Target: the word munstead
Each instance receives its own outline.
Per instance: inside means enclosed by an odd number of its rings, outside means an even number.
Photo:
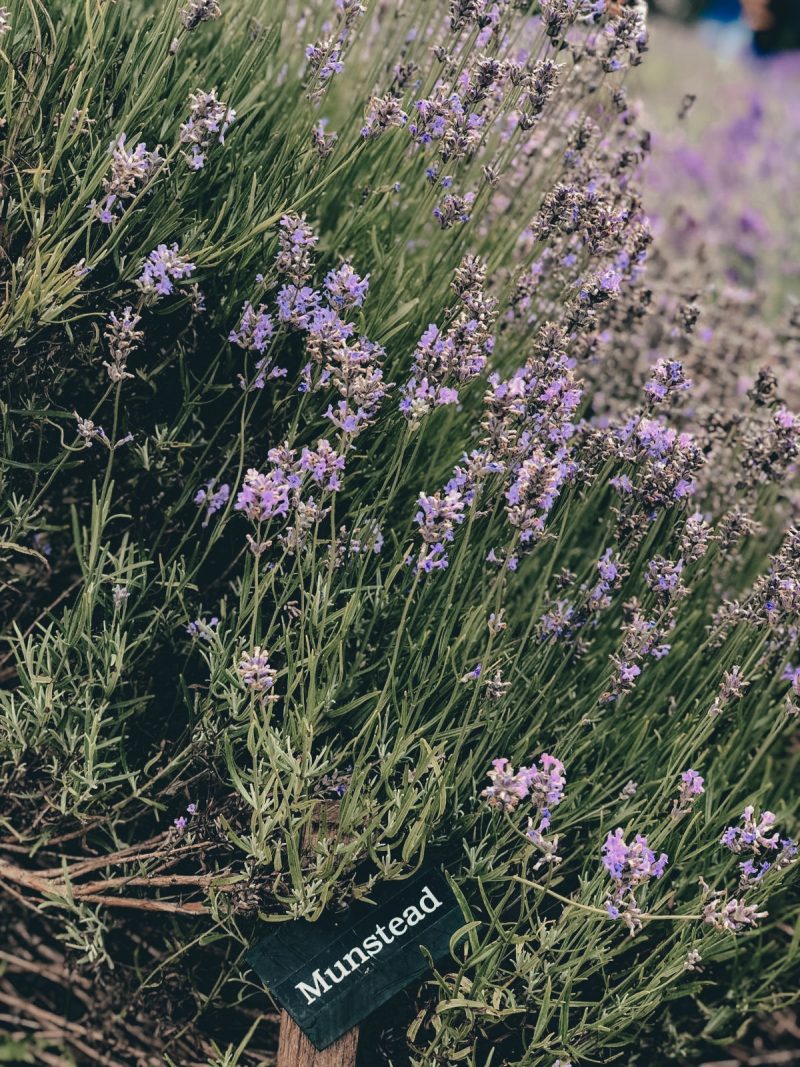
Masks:
[[[401,913],[389,920],[386,926],[376,925],[374,932],[368,935],[360,944],[355,946],[323,971],[318,968],[314,970],[308,982],[300,981],[294,985],[305,997],[309,1005],[314,1003],[379,953],[387,946],[406,935],[409,930],[423,922],[427,916],[432,914],[443,905],[426,884],[422,890],[418,905],[411,904],[403,909]]]

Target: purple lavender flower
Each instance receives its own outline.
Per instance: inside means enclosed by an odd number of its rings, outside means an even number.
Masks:
[[[419,508],[414,520],[418,525],[423,540],[428,547],[428,552],[422,553],[419,558],[418,569],[427,572],[433,569],[443,569],[447,564],[447,556],[444,545],[453,540],[455,526],[464,521],[464,502],[462,494],[456,489],[444,495],[437,493],[432,495],[420,494],[417,503]]]
[[[180,126],[180,143],[190,145],[190,155],[186,157],[191,170],[199,170],[205,165],[207,152],[214,140],[224,146],[225,135],[236,116],[236,112],[217,98],[216,89],[206,92],[198,90],[189,96],[190,112],[187,122]]]
[[[622,661],[619,666],[619,676],[621,684],[626,687],[632,684],[636,677],[640,676],[641,668],[635,664],[629,664]]]
[[[764,811],[756,818],[753,805],[749,805],[744,810],[741,817],[743,826],[728,826],[719,841],[736,854],[751,852],[756,856],[762,851],[770,851],[777,848],[779,840],[778,832],[769,833],[777,818],[771,811]]]
[[[539,766],[521,767],[517,773],[505,758],[494,760],[489,775],[491,785],[480,793],[492,807],[499,807],[505,811],[512,811],[523,798],[530,796],[537,818],[529,818],[526,835],[542,854],[534,866],[534,870],[544,864],[555,865],[562,861],[558,853],[558,836],[546,836],[551,824],[551,809],[561,803],[564,795],[565,777],[564,767],[561,761],[544,752],[539,759]]]
[[[276,300],[280,322],[294,326],[300,329],[307,329],[320,306],[321,300],[320,294],[308,286],[286,285],[279,290]]]
[[[413,114],[406,126],[415,143],[425,146],[437,142],[441,157],[445,162],[468,158],[473,155],[481,141],[484,119],[482,115],[465,104],[461,94],[465,89],[469,92],[469,86],[465,85],[458,91],[452,91],[443,83],[439,83],[433,89],[429,97],[415,101]],[[483,70],[492,77],[498,72],[498,67]]]
[[[662,359],[657,362],[653,370],[651,378],[645,386],[645,391],[653,404],[662,403],[679,392],[690,389],[693,382],[685,376],[682,364],[676,360],[666,360]]]
[[[589,594],[588,608],[593,611],[599,611],[609,606],[611,602],[610,592],[620,586],[623,576],[623,571],[619,559],[614,557],[613,549],[607,548],[596,565],[601,579],[592,588]]]
[[[281,468],[277,467],[267,473],[263,474],[253,467],[246,472],[242,488],[236,497],[235,510],[242,511],[249,520],[259,523],[268,521],[274,517],[287,515],[289,510],[289,494],[290,486],[286,473]]]
[[[161,244],[149,254],[143,265],[143,272],[136,282],[146,295],[152,298],[169,295],[174,291],[174,282],[190,276],[196,268],[186,257],[179,254],[177,242],[169,246]]]
[[[185,628],[188,635],[193,638],[199,638],[209,642],[212,640],[213,633],[219,625],[219,617],[213,616],[208,621],[199,618],[189,623]]]
[[[305,55],[311,69],[316,72],[323,83],[330,80],[334,75],[343,71],[344,65],[342,58],[342,42],[331,44],[326,41],[314,44],[310,44],[306,47]]]
[[[344,456],[337,454],[326,439],[320,439],[316,450],[304,448],[298,465],[299,469],[310,474],[314,482],[330,491],[336,491],[341,489],[342,485],[339,475],[345,469],[345,460]]]
[[[197,491],[194,498],[194,503],[199,507],[206,506],[206,516],[202,526],[207,526],[211,517],[227,503],[230,495],[230,485],[222,484],[218,489],[214,489],[214,481],[210,480],[205,487]]]
[[[547,814],[548,826],[549,824],[549,810],[559,805],[563,801],[566,782],[566,777],[564,765],[559,759],[545,752],[539,758],[539,768],[534,765],[528,770],[528,786],[534,804]]]
[[[800,667],[795,667],[788,663],[781,676],[781,679],[789,681],[795,694],[800,695]]]
[[[564,599],[559,599],[553,603],[549,611],[543,613],[539,621],[538,628],[539,633],[543,640],[550,638],[558,639],[568,635],[571,629],[571,621],[575,613],[575,607]]]
[[[666,600],[679,595],[685,591],[681,583],[681,576],[683,569],[683,560],[673,561],[666,560],[662,557],[658,556],[648,562],[647,569],[645,573],[645,580],[649,588],[663,595]]]
[[[453,287],[459,299],[459,310],[448,327],[442,331],[436,324],[430,324],[418,342],[411,376],[402,390],[401,410],[414,426],[433,407],[457,403],[459,394],[454,386],[464,384],[478,376],[483,371],[495,345],[491,331],[496,315],[496,302],[485,295],[486,267],[477,257],[466,256],[455,273]]]
[[[463,196],[454,194],[447,194],[433,210],[433,215],[438,221],[440,226],[443,230],[451,228],[457,222],[462,224],[469,223],[471,206],[475,199],[475,194],[471,192]]]
[[[369,287],[369,274],[362,278],[355,272],[350,264],[345,262],[338,269],[330,271],[327,275],[324,283],[329,303],[338,310],[347,310],[362,306]]]
[[[152,180],[164,162],[158,147],[152,151],[148,150],[145,143],[141,142],[130,152],[126,146],[127,135],[123,132],[108,146],[111,157],[111,173],[103,182],[105,196],[99,204],[94,200],[89,204],[89,208],[101,222],[110,225],[118,221],[124,208],[124,201],[132,199]]]
[[[400,106],[400,101],[391,94],[387,94],[382,97],[373,96],[369,103],[365,122],[360,131],[361,136],[366,139],[376,136],[393,127],[400,127],[406,124],[408,120],[408,115]]]
[[[80,417],[77,412],[73,412],[77,422],[77,432],[84,442],[85,448],[91,448],[95,439],[102,443],[110,447],[111,443],[102,427],[95,424],[93,420]]]
[[[703,778],[695,769],[690,768],[680,774],[681,783],[678,797],[674,800],[672,813],[675,818],[686,814],[691,810],[696,798],[705,792]]]
[[[261,694],[272,690],[278,673],[270,665],[266,651],[259,646],[255,646],[251,652],[243,652],[237,666],[237,670],[242,683],[248,688],[257,693]]]
[[[481,796],[486,798],[488,804],[493,807],[499,807],[505,810],[512,810],[518,805],[519,801],[528,795],[528,771],[524,767],[516,774],[513,767],[506,758],[500,758],[492,761],[492,770],[488,772],[491,784],[482,791]]]
[[[602,848],[602,863],[614,883],[614,889],[606,904],[606,909],[612,918],[622,917],[628,927],[632,937],[641,927],[641,912],[635,897],[635,890],[652,879],[661,879],[668,862],[668,854],[662,853],[657,859],[655,853],[649,848],[646,836],[636,834],[632,845],[626,843],[623,830],[618,827],[613,833],[609,833]]]
[[[312,252],[319,239],[307,223],[305,214],[300,216],[291,213],[281,217],[279,233],[279,251],[275,261],[278,273],[286,275],[296,287],[302,287],[310,276],[313,264]]]
[[[544,531],[544,520],[558,496],[560,489],[570,472],[569,466],[546,456],[542,450],[537,448],[520,464],[515,473],[515,479],[505,493],[507,504],[506,510],[509,522],[520,530],[520,541],[524,544],[534,540]]]
[[[50,556],[52,553],[52,546],[46,533],[41,530],[33,535],[32,540],[33,547],[40,553],[46,556]]]
[[[244,349],[263,353],[274,334],[274,326],[272,318],[268,313],[264,304],[259,304],[257,311],[248,300],[243,303],[240,321],[238,327],[230,331],[228,340]]]

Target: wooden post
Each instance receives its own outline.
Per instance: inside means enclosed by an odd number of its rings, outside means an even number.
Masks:
[[[281,1017],[276,1067],[355,1067],[359,1032],[358,1026],[352,1029],[323,1051],[318,1051],[306,1037],[287,1013],[282,1010]]]
[[[354,1027],[326,1049],[319,1051],[307,1038],[286,1011],[281,1011],[276,1067],[355,1067],[359,1034],[359,1027]],[[337,802],[321,805],[320,818],[314,822],[307,836],[306,847],[312,847],[317,838],[321,826],[338,825],[339,806]]]

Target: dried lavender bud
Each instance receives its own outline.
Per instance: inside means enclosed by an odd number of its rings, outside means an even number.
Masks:
[[[718,930],[736,933],[744,929],[755,927],[760,919],[766,917],[768,913],[764,911],[758,911],[756,906],[748,905],[736,898],[726,899],[725,895],[719,892],[712,892],[705,887],[708,899],[703,908],[703,921]]]
[[[478,0],[449,0],[450,16],[450,27],[453,32],[457,32],[470,21],[476,21],[480,6]]]
[[[312,128],[312,142],[317,152],[321,159],[325,159],[333,152],[338,136],[335,132],[326,133],[323,119]]]
[[[370,101],[365,122],[360,131],[363,138],[372,138],[392,127],[399,127],[405,125],[409,119],[407,113],[401,109],[399,100],[390,93],[382,97],[373,97]]]
[[[189,0],[181,10],[181,20],[186,30],[192,33],[202,22],[218,19],[222,13],[219,3],[215,0]]]
[[[144,336],[142,331],[136,329],[142,317],[134,313],[131,306],[127,306],[119,317],[113,312],[109,314],[107,327],[104,336],[108,343],[112,361],[103,363],[107,370],[111,381],[116,383],[133,376],[127,372],[127,360]]]

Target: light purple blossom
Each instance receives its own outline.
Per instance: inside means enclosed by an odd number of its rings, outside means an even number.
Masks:
[[[190,146],[190,154],[186,158],[191,169],[198,170],[205,166],[207,152],[214,140],[222,146],[225,140],[225,134],[235,119],[236,112],[217,98],[216,89],[206,92],[198,90],[189,97],[190,109],[189,119],[180,127],[180,142]]]
[[[195,271],[195,265],[179,253],[177,242],[169,246],[161,243],[144,261],[142,274],[136,282],[145,294],[154,298],[169,295],[174,291],[174,282],[188,277]]]
[[[276,260],[276,266],[279,273],[287,276],[295,287],[302,287],[310,276],[313,264],[313,250],[318,242],[318,238],[306,221],[305,214],[299,216],[291,213],[281,217],[279,232],[279,250]]]
[[[263,353],[274,334],[274,323],[264,304],[260,304],[256,310],[248,300],[243,305],[239,326],[229,332],[228,340],[244,349]]]
[[[667,853],[661,853],[658,857],[650,850],[646,836],[636,834],[632,844],[627,845],[622,828],[617,828],[613,833],[609,833],[602,848],[602,863],[614,883],[614,888],[605,905],[608,913],[612,918],[623,918],[632,936],[642,927],[641,914],[634,891],[651,880],[661,878],[668,862]]]
[[[794,693],[800,696],[800,666],[796,667],[788,663],[781,676],[781,679],[790,682]]]
[[[350,309],[362,306],[369,287],[369,275],[361,277],[357,274],[349,263],[345,262],[339,268],[329,271],[325,278],[324,285],[329,303],[338,310]]]
[[[206,506],[206,516],[202,526],[207,526],[211,517],[227,503],[230,495],[230,485],[222,484],[218,489],[214,489],[214,481],[210,480],[205,487],[198,490],[194,498],[194,503],[199,507]]]
[[[326,439],[320,439],[316,450],[303,448],[300,460],[298,465],[299,469],[310,474],[314,482],[330,491],[341,490],[342,484],[339,476],[345,467],[345,458],[337,453]]]
[[[471,206],[475,199],[475,194],[471,192],[462,196],[454,194],[447,194],[433,210],[433,214],[442,229],[449,229],[456,223],[464,224],[470,221],[471,215]]]
[[[682,364],[677,360],[667,360],[661,359],[656,364],[653,370],[651,378],[645,386],[645,391],[653,404],[661,403],[682,391],[690,389],[693,382],[685,376]]]
[[[251,467],[246,473],[242,487],[237,496],[234,510],[241,511],[252,521],[259,523],[268,521],[276,516],[287,516],[289,509],[289,495],[290,485],[286,474],[281,468],[275,468],[265,474]]]
[[[98,203],[93,200],[88,207],[103,224],[111,225],[119,220],[125,207],[125,202],[134,198],[154,177],[164,162],[164,158],[159,151],[159,146],[154,150],[149,150],[144,142],[139,142],[132,151],[126,147],[127,135],[123,132],[108,146],[111,157],[111,173],[103,182],[104,198]]]
[[[213,615],[208,621],[199,618],[189,623],[186,627],[186,632],[190,637],[203,639],[208,642],[212,640],[213,633],[219,625],[219,618]]]
[[[266,651],[259,646],[255,646],[251,652],[243,651],[237,666],[237,670],[242,683],[248,688],[257,693],[266,693],[273,689],[277,673],[270,665]]]
[[[775,815],[769,811],[764,811],[756,817],[754,806],[748,805],[744,810],[741,817],[743,825],[727,827],[719,842],[735,853],[751,852],[756,855],[763,851],[773,850],[778,846],[779,836],[778,832],[769,833],[776,820]]]
[[[676,817],[687,814],[691,810],[695,800],[705,792],[703,777],[695,770],[690,768],[680,774],[681,783],[678,796],[673,802],[673,809],[672,814]]]
[[[481,796],[485,798],[490,806],[499,807],[505,810],[512,810],[518,805],[519,801],[528,795],[528,768],[522,768],[516,774],[513,767],[506,758],[499,758],[492,761],[492,769],[488,773],[491,784],[482,791]]]

